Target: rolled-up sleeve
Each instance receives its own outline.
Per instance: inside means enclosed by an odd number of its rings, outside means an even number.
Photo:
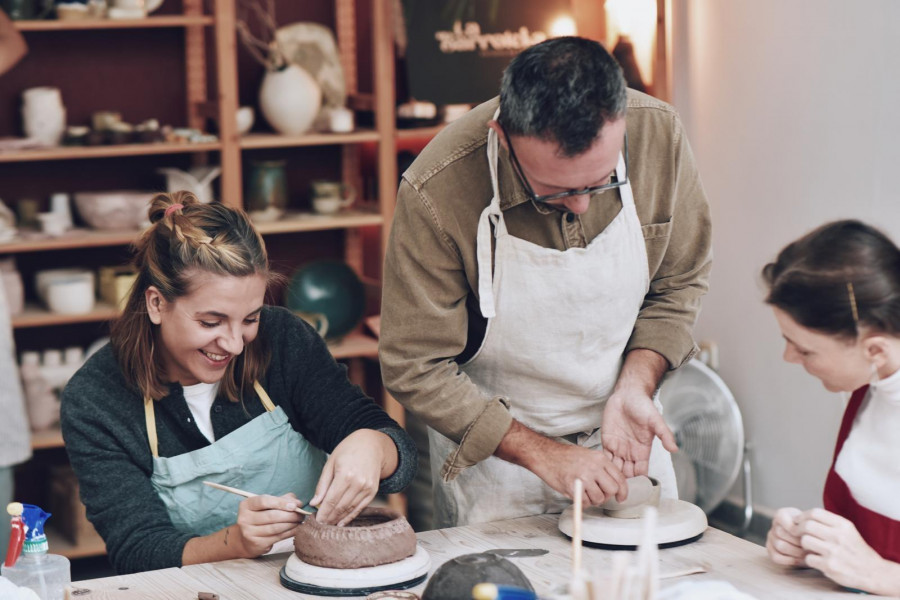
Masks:
[[[401,185],[385,261],[381,335],[379,351],[384,384],[397,400],[426,424],[460,446],[450,457],[441,472],[445,480],[451,479],[464,469],[492,455],[513,421],[504,398],[486,397],[460,369],[455,359],[466,346],[468,321],[466,299],[470,292],[459,250],[442,227],[434,207],[427,196],[404,180]]]
[[[700,308],[700,299],[708,289],[708,280],[712,262],[710,210],[691,150],[677,115],[672,111],[672,149],[669,164],[661,164],[657,167],[669,173],[658,173],[656,180],[667,182],[659,192],[670,197],[657,199],[654,206],[665,207],[670,218],[666,220],[658,216],[642,226],[647,250],[651,282],[626,350],[642,348],[654,350],[666,358],[671,368],[678,368],[697,351],[691,334]]]

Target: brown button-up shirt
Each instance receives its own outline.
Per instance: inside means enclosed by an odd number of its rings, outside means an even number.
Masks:
[[[431,427],[461,445],[441,470],[445,481],[453,478],[463,469],[492,455],[511,424],[507,397],[486,397],[459,369],[459,364],[473,355],[484,338],[485,322],[479,311],[476,234],[479,216],[493,198],[486,152],[487,126],[499,104],[496,98],[477,107],[438,134],[403,175],[385,263],[380,354],[384,384],[397,400]],[[646,245],[651,283],[625,352],[641,347],[659,352],[674,369],[691,357],[695,349],[691,333],[707,283],[711,264],[711,229],[709,207],[679,117],[670,105],[629,89],[626,117],[629,154],[627,169]],[[607,190],[594,195],[587,213],[577,216],[531,203],[514,171],[506,151],[501,147],[499,162],[500,206],[511,235],[557,251],[584,247],[609,225],[622,207],[618,190]],[[603,306],[584,306],[583,311],[603,311]],[[535,331],[535,344],[540,344],[541,332]]]

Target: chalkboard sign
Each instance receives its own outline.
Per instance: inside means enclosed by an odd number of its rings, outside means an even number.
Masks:
[[[406,58],[409,93],[413,98],[438,104],[479,103],[498,94],[502,73],[512,57],[525,49],[550,37],[551,26],[559,18],[572,16],[572,0],[404,0],[408,43]]]

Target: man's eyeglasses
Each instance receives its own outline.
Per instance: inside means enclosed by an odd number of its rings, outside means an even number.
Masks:
[[[533,201],[543,203],[550,201],[574,196],[589,195],[606,190],[620,187],[628,183],[628,146],[627,133],[624,139],[623,151],[625,164],[625,175],[620,181],[614,172],[612,176],[613,181],[605,184],[579,189],[575,189],[558,193],[546,195],[537,195],[531,187],[517,158],[508,134],[503,130],[509,152],[514,168],[526,191]]]

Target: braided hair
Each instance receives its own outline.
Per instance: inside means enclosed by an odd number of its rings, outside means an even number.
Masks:
[[[121,317],[114,322],[111,331],[111,345],[127,381],[139,390],[143,396],[159,400],[169,394],[169,387],[160,353],[155,351],[157,333],[147,314],[145,292],[151,286],[157,288],[166,301],[171,302],[190,293],[196,271],[225,276],[243,277],[261,274],[270,282],[278,276],[269,271],[264,241],[243,211],[217,203],[201,204],[193,194],[183,191],[167,194],[158,194],[151,201],[148,214],[151,224],[135,244],[135,253],[132,262],[138,273]],[[238,401],[265,369],[270,357],[263,341],[257,338],[229,365],[220,386],[220,392],[231,401]]]

